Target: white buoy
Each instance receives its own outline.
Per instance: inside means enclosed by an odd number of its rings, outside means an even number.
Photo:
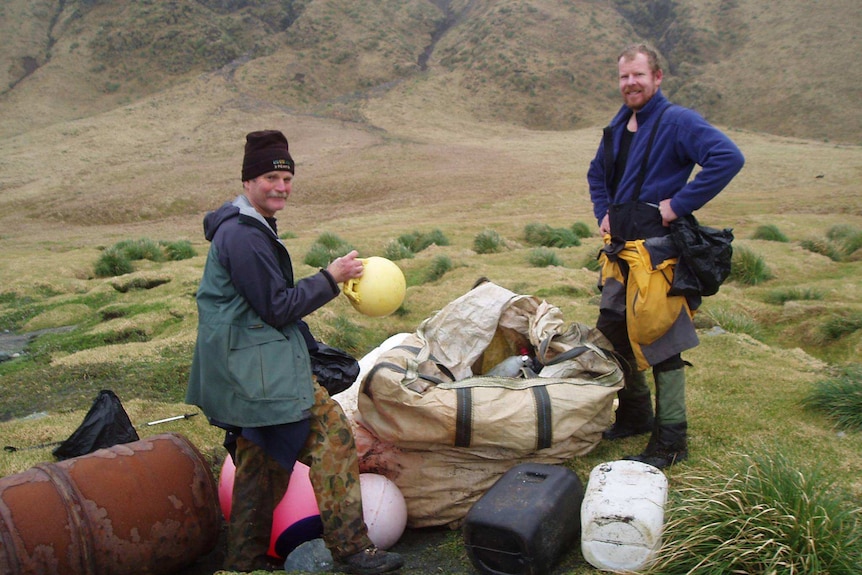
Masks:
[[[407,513],[406,502],[399,488],[390,480],[382,475],[370,473],[361,473],[360,480],[364,519],[368,529],[369,538],[380,549],[388,549],[396,543],[405,531],[407,520]]]
[[[665,476],[658,468],[636,461],[621,460],[599,464],[591,471],[581,510],[581,544],[583,557],[593,566],[601,570],[625,572],[642,570],[654,562],[658,550],[661,544],[668,484]]]

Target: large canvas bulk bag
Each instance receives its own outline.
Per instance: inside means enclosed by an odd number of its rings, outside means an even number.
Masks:
[[[601,432],[610,424],[614,396],[623,384],[623,374],[609,343],[598,331],[579,324],[564,325],[561,310],[537,298],[516,293],[486,281],[424,321],[416,332],[400,339],[398,344],[377,354],[373,367],[365,373],[358,391],[355,421],[361,469],[386,475],[400,487],[408,506],[408,525],[415,527],[459,523],[471,506],[503,473],[516,464],[527,462],[558,464],[591,451],[601,439]],[[519,377],[486,376],[491,370],[513,356],[528,355],[538,374],[525,367]]]
[[[421,353],[421,340],[413,334],[400,345],[380,355],[378,362],[364,380],[359,397],[359,407],[363,423],[380,439],[405,447],[426,448],[433,446],[476,447],[501,447],[523,456],[547,448],[576,434],[586,421],[593,419],[613,397],[607,392],[619,383],[616,365],[610,360],[603,376],[606,386],[585,377],[548,377],[514,378],[477,375],[454,381],[447,368],[433,360],[417,361],[417,355]],[[600,356],[606,352],[591,347],[588,352]],[[422,392],[413,390],[417,381],[424,388]]]

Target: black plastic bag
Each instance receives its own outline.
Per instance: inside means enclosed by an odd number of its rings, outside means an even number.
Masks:
[[[679,253],[679,260],[676,266],[669,295],[684,296],[710,296],[718,292],[720,286],[729,276],[731,269],[733,232],[731,228],[718,229],[700,225],[692,214],[672,221],[670,225],[670,236]]]
[[[59,461],[87,454],[97,450],[120,444],[138,441],[139,437],[119,399],[112,390],[101,390],[81,424],[70,437],[53,450],[53,454]]]
[[[331,396],[348,389],[355,381],[359,374],[360,368],[357,360],[342,350],[317,342],[317,350],[310,350],[312,372],[317,378],[318,383],[324,387]]]

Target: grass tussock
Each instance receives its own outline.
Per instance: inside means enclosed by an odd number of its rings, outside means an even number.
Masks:
[[[862,231],[852,226],[846,225],[836,225],[829,229],[827,233],[827,239],[832,242],[838,245],[842,253],[848,257],[856,253],[862,246]]]
[[[800,246],[808,251],[828,257],[831,261],[839,262],[843,260],[844,255],[840,247],[833,242],[822,238],[810,238],[801,241]]]
[[[114,277],[134,272],[133,264],[130,259],[118,250],[109,248],[101,255],[95,265],[94,272],[97,277]]]
[[[148,260],[156,262],[164,261],[165,257],[161,250],[158,242],[147,238],[143,238],[136,240],[125,240],[116,244],[108,249],[114,249],[122,253],[131,260]]]
[[[104,250],[95,264],[94,271],[96,277],[114,277],[134,272],[133,261],[148,260],[155,262],[184,260],[197,256],[196,251],[189,241],[185,240],[175,241],[156,241],[146,238],[135,240],[125,240],[117,243]]]
[[[763,302],[776,305],[782,305],[787,302],[792,301],[819,301],[824,299],[824,294],[821,290],[810,288],[791,287],[789,288],[781,288],[769,291],[763,297]]]
[[[306,265],[317,268],[325,268],[335,259],[345,255],[354,249],[352,245],[335,234],[330,232],[326,232],[319,235],[315,242],[313,243],[303,260]]]
[[[763,333],[763,327],[750,314],[740,310],[737,310],[726,307],[709,307],[707,313],[721,328],[728,332],[735,333],[746,334],[758,340],[762,339]]]
[[[826,339],[832,341],[840,339],[856,332],[862,330],[862,312],[856,312],[836,313],[827,319],[822,326],[821,331]]]
[[[396,241],[409,249],[412,253],[418,253],[426,249],[432,245],[443,246],[447,246],[450,244],[449,240],[443,232],[439,229],[435,229],[430,232],[421,232],[415,231],[403,234],[398,237]]]
[[[427,270],[425,281],[428,282],[433,282],[438,280],[453,268],[453,264],[450,258],[445,255],[438,255],[432,260],[430,265]]]
[[[683,575],[743,573],[753,575],[785,573],[804,575],[854,575],[862,561],[862,525],[859,520],[859,510],[848,496],[836,488],[828,470],[821,467],[803,468],[778,453],[744,456],[729,477],[717,465],[714,474],[684,476],[683,485],[669,505],[663,545],[657,562],[648,572],[667,575]]]
[[[442,246],[449,246],[450,242],[446,235],[440,229],[436,229],[429,232],[421,232],[415,231],[402,234],[395,239],[388,242],[384,248],[384,257],[394,261],[413,258],[417,254],[433,245]]]
[[[556,251],[547,247],[540,247],[530,251],[528,255],[528,261],[531,266],[538,267],[561,266],[562,264]]]
[[[392,261],[396,261],[406,259],[412,259],[416,254],[406,245],[396,239],[389,242],[384,246],[383,256]]]
[[[757,228],[752,236],[752,239],[770,241],[785,243],[789,242],[789,240],[785,234],[779,230],[777,226],[771,224],[767,225],[764,225]]]
[[[601,268],[597,255],[598,252],[594,253],[591,252],[582,260],[581,267],[593,272],[598,272]]]
[[[527,244],[534,246],[553,247],[561,248],[577,246],[581,244],[580,238],[573,229],[567,228],[555,228],[546,224],[534,223],[530,223],[525,226],[524,233],[524,238]]]
[[[862,246],[862,231],[850,225],[840,224],[831,227],[826,233],[825,237],[814,237],[803,240],[799,243],[804,249],[827,257],[833,261],[838,262],[853,260]]]
[[[473,250],[478,254],[488,254],[502,252],[505,248],[505,242],[501,235],[494,230],[486,229],[480,232],[474,237],[473,246]]]
[[[362,328],[345,315],[339,314],[331,322],[329,327],[322,336],[324,340],[328,345],[342,349],[352,354],[356,355],[369,344],[365,339]]]
[[[192,258],[196,256],[197,252],[188,240],[180,240],[178,241],[160,241],[160,244],[165,254],[166,258],[170,261],[178,261]]]
[[[583,222],[576,222],[572,224],[570,229],[574,233],[576,237],[583,239],[591,237],[593,234],[592,228],[587,224]]]
[[[834,420],[839,428],[857,431],[862,431],[862,364],[852,364],[842,369],[841,373],[834,377],[816,382],[808,396],[802,402],[805,407],[825,413],[830,419]]]
[[[742,246],[734,248],[729,279],[750,286],[757,285],[769,280],[774,277],[764,259],[746,246]]]

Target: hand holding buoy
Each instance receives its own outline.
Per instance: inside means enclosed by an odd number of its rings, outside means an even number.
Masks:
[[[347,254],[332,261],[329,265],[326,270],[332,277],[335,282],[339,284],[355,278],[361,277],[364,271],[363,260],[357,257],[358,253],[355,249]]]

